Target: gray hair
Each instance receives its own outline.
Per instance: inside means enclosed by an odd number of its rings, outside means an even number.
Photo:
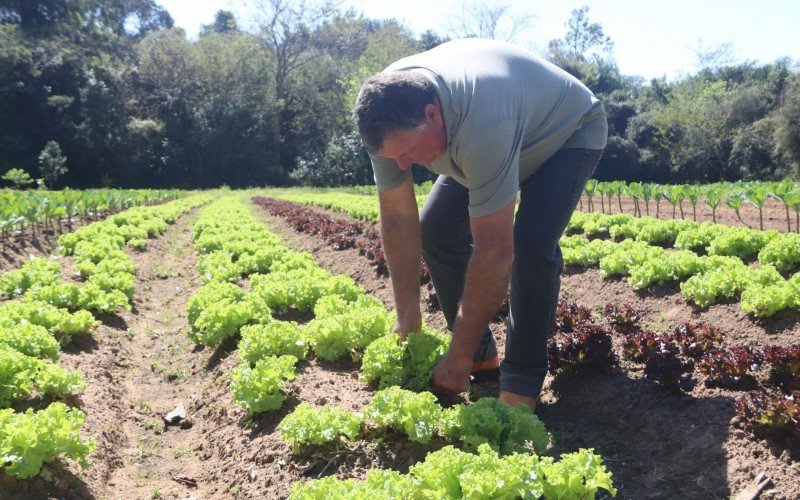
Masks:
[[[369,151],[374,153],[381,149],[385,137],[394,132],[415,129],[424,122],[424,110],[426,105],[434,103],[436,95],[435,87],[431,81],[419,73],[411,71],[395,71],[373,75],[363,84],[358,95],[353,113],[364,147]]]

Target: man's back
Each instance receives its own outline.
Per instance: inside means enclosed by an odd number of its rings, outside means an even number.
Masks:
[[[440,100],[447,134],[448,151],[428,167],[436,173],[451,176],[470,189],[470,204],[472,215],[481,215],[483,206],[487,210],[515,193],[519,182],[524,181],[558,150],[564,147],[602,149],[606,144],[607,126],[602,106],[590,91],[574,77],[531,52],[509,43],[489,40],[469,39],[449,42],[428,51],[399,60],[384,71],[418,70],[433,82]],[[396,166],[375,157],[373,163],[379,188],[400,177]]]

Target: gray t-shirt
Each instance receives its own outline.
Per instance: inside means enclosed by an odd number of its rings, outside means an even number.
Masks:
[[[383,71],[411,70],[420,72],[433,82],[441,104],[447,137],[447,150],[427,167],[435,173],[449,176],[469,189],[469,212],[471,216],[484,216],[499,210],[515,198],[521,182],[530,176],[558,150],[564,148],[604,149],[607,137],[607,123],[602,106],[589,89],[571,75],[529,51],[508,43],[489,40],[468,39],[449,42],[428,51],[399,60]],[[398,186],[411,174],[400,169],[394,160],[370,154],[377,187],[381,192]]]

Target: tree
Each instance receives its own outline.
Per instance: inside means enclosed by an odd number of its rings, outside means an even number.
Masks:
[[[421,34],[419,40],[420,50],[425,51],[432,49],[441,44],[450,41],[450,37],[446,36],[441,36],[432,30],[427,30]]]
[[[567,33],[563,39],[551,40],[548,47],[548,51],[551,59],[586,63],[592,56],[609,57],[613,49],[613,42],[610,37],[606,36],[600,23],[591,23],[588,18],[589,6],[584,6],[579,9],[573,9],[570,18],[566,23]]]
[[[265,46],[275,60],[274,87],[279,111],[273,115],[272,131],[273,135],[272,150],[276,163],[286,166],[281,154],[282,136],[284,132],[282,119],[291,85],[291,77],[299,68],[310,63],[321,55],[316,51],[311,35],[311,31],[333,15],[336,5],[329,0],[313,4],[304,0],[297,1],[287,0],[255,0],[253,6],[256,12],[256,23]]]
[[[52,140],[47,142],[45,146],[38,157],[39,170],[46,183],[49,187],[53,187],[56,179],[67,172],[66,162],[68,157],[63,156],[60,146],[57,142]]]
[[[373,33],[368,36],[366,49],[358,60],[357,69],[353,72],[348,99],[348,105],[350,109],[354,106],[357,94],[365,80],[374,74],[379,72],[395,61],[418,52],[419,48],[410,31],[393,20],[387,22]]]
[[[737,169],[730,169],[728,162],[732,139],[731,130],[727,125],[730,112],[730,103],[732,92],[724,81],[708,82],[701,79],[696,79],[678,86],[671,92],[669,103],[659,108],[650,122],[658,131],[658,139],[669,156],[672,170],[678,182],[697,180],[704,182],[716,182],[722,180],[735,180],[741,177]]]
[[[238,33],[239,29],[238,24],[234,15],[231,11],[223,10],[217,10],[213,23],[207,25],[203,25],[200,32],[200,37],[214,34],[221,34]]]
[[[775,114],[776,125],[774,135],[777,155],[788,165],[792,167],[793,174],[797,175],[800,170],[800,75],[794,73],[788,80],[779,100],[780,105]]]
[[[366,185],[374,183],[371,166],[368,156],[362,146],[359,134],[354,129],[342,136],[335,134],[322,155],[311,155],[298,161],[298,166],[291,174],[292,179],[303,185],[318,186],[341,186]]]
[[[716,70],[733,64],[735,60],[735,56],[732,42],[728,41],[712,45],[707,45],[701,37],[697,42],[697,46],[694,50],[697,58],[697,63],[699,71],[708,70]]]
[[[141,175],[147,175],[165,185],[188,187],[213,187],[225,184],[239,187],[269,182],[278,184],[282,178],[271,152],[272,116],[276,111],[274,84],[274,64],[258,36],[245,33],[206,34],[193,44],[188,43],[182,30],[172,29],[149,35],[138,45],[140,94],[148,97],[142,113],[150,120],[135,119],[129,122],[130,143],[136,146],[129,155],[142,154],[141,144],[150,138],[157,147],[151,148],[140,167]]]
[[[4,180],[12,184],[13,189],[21,189],[29,185],[34,183],[34,181],[27,172],[21,169],[17,168],[11,168],[2,176],[2,180]]]
[[[498,39],[508,41],[514,41],[519,35],[532,26],[536,16],[527,11],[515,11],[510,3],[500,3],[490,0],[463,0],[460,12],[451,23],[450,30],[455,38],[479,38]]]
[[[588,16],[589,8],[585,6],[578,9],[573,9],[570,18],[565,25],[567,31],[563,39],[554,39],[549,42],[546,57],[552,62],[585,83],[588,87],[596,93],[608,93],[624,87],[623,78],[613,58],[613,43],[609,37],[605,35],[601,24],[590,22]]]
[[[49,140],[55,140],[71,163],[66,182],[79,186],[96,185],[105,173],[120,171],[126,125],[137,99],[129,93],[128,82],[134,73],[134,45],[145,34],[171,25],[172,21],[168,14],[152,0],[3,0],[0,10],[0,133],[0,160],[34,172],[41,147]]]

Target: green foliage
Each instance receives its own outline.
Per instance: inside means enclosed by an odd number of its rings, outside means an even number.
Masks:
[[[354,359],[358,358],[363,350],[374,341],[390,332],[394,322],[393,318],[379,301],[373,297],[363,296],[354,301],[347,301],[336,295],[330,295],[319,300],[328,300],[323,307],[314,307],[318,317],[307,324],[305,333],[318,357],[329,361],[333,361],[349,353]],[[338,297],[338,309],[343,304],[347,304],[349,310],[335,309],[333,305],[335,300],[330,297]]]
[[[745,228],[731,227],[713,240],[709,245],[707,249],[710,255],[718,255],[737,256],[744,259],[757,254],[768,242],[776,237],[778,233],[774,231],[753,231]]]
[[[550,441],[550,437],[541,421],[524,405],[512,409],[494,398],[483,398],[470,405],[457,405],[445,411],[441,424],[441,435],[462,441],[468,450],[477,450],[482,445],[487,444],[494,450],[503,455],[515,453],[527,453],[532,449],[541,454],[545,451]]]
[[[225,339],[237,333],[241,327],[253,323],[265,323],[271,320],[270,310],[255,294],[246,294],[239,286],[229,283],[213,281],[205,285],[201,286],[187,304],[187,317],[190,327],[189,338],[195,342],[210,346],[217,345]]]
[[[404,432],[413,441],[423,443],[429,442],[442,416],[442,408],[436,401],[436,397],[430,392],[417,393],[396,387],[391,387],[377,392],[370,403],[364,410],[364,420],[375,425],[380,429],[390,428]]]
[[[626,240],[618,245],[613,253],[608,254],[599,260],[600,274],[603,278],[609,278],[615,276],[625,276],[629,275],[631,268],[641,265],[649,260],[662,258],[665,252],[662,248],[651,246],[645,243]]]
[[[630,269],[628,283],[636,289],[642,289],[654,284],[660,284],[671,281],[681,281],[696,274],[704,269],[702,258],[689,250],[678,250],[674,252],[667,252],[656,258],[649,259]]]
[[[434,368],[449,346],[450,336],[427,329],[417,332],[411,332],[405,341],[401,341],[400,336],[393,333],[382,337],[373,342],[366,348],[362,361],[362,376],[367,383],[377,383],[378,387],[382,389],[393,386],[401,386],[414,391],[420,391],[429,389],[429,382]]]
[[[287,258],[278,263],[274,263],[272,273],[265,275],[258,274],[251,276],[250,284],[253,291],[267,306],[276,311],[285,312],[292,308],[302,312],[306,312],[312,310],[317,300],[323,296],[332,295],[340,295],[349,300],[354,300],[363,293],[363,289],[354,282],[351,278],[343,276],[334,276],[322,269],[311,259],[312,265],[296,268]]]
[[[582,449],[577,452],[561,455],[559,462],[552,462],[548,460],[542,460],[541,471],[545,479],[543,494],[544,498],[593,498],[601,488],[615,496],[617,490],[613,487],[611,474],[602,464],[602,458],[591,450]]]
[[[784,309],[800,306],[797,299],[800,298],[800,284],[793,281],[782,280],[772,284],[761,284],[757,283],[747,287],[741,294],[741,301],[742,309],[749,313],[759,317],[769,317]]]
[[[74,311],[78,310],[95,311],[102,313],[113,313],[119,308],[130,310],[129,298],[121,291],[116,289],[104,290],[102,286],[95,281],[91,281],[81,286],[75,283],[61,283],[35,286],[26,292],[25,297],[26,301],[44,302],[59,308],[63,308]],[[96,275],[91,278],[100,277],[108,275]],[[110,284],[105,282],[104,286]]]
[[[7,406],[11,403],[28,397],[34,390],[44,395],[61,396],[83,388],[84,386],[83,378],[80,372],[66,370],[51,362],[28,356],[16,350],[0,345],[0,406]]]
[[[259,413],[279,409],[287,397],[282,393],[285,381],[297,378],[294,369],[297,359],[293,356],[285,355],[280,357],[272,356],[265,357],[257,361],[253,367],[246,363],[241,364],[234,369],[231,375],[231,390],[237,403],[253,413]]]
[[[291,355],[299,359],[305,359],[308,349],[308,343],[305,339],[303,334],[296,322],[280,321],[276,320],[266,324],[246,326],[241,329],[241,339],[238,345],[240,359],[253,364],[264,357],[273,356]]]
[[[10,183],[14,189],[21,189],[35,182],[25,170],[18,168],[12,168],[3,174],[2,179]]]
[[[800,265],[800,234],[794,233],[786,233],[772,239],[765,245],[761,249],[758,254],[758,260],[763,265],[772,265],[781,272],[793,270]]]
[[[408,474],[401,474],[394,471],[373,470],[368,473],[364,482],[337,479],[333,476],[296,484],[290,494],[289,499],[303,499],[352,498],[362,500],[377,498],[542,498],[546,499],[577,498],[594,498],[600,489],[616,496],[611,475],[602,463],[602,459],[591,450],[581,450],[575,453],[562,455],[560,461],[529,454],[516,454],[501,458],[487,445],[480,446],[477,454],[469,454],[449,446],[428,454],[425,460],[410,467]]]
[[[335,186],[350,186],[374,183],[370,160],[361,144],[361,140],[353,124],[350,132],[334,135],[330,140],[321,154],[312,154],[299,160],[296,168],[290,173],[290,178],[301,185],[322,187]]]
[[[341,444],[341,439],[346,438],[350,440],[354,440],[360,431],[361,419],[357,414],[343,409],[328,405],[316,408],[304,402],[282,420],[278,427],[284,442],[293,446],[295,452],[301,451],[303,447]]]
[[[732,299],[748,288],[755,285],[772,285],[780,282],[782,278],[778,272],[772,267],[757,269],[750,268],[739,262],[731,261],[731,263],[718,266],[709,265],[709,270],[691,277],[680,285],[681,292],[685,298],[701,307],[707,307],[722,299]]]
[[[38,162],[39,170],[46,183],[52,187],[57,178],[67,173],[66,163],[67,159],[62,153],[61,148],[57,142],[52,140],[47,142],[38,157]]]
[[[84,414],[79,410],[69,408],[62,403],[51,403],[46,409],[34,412],[31,408],[24,413],[16,413],[11,409],[0,410],[0,455],[3,459],[0,468],[7,474],[22,479],[28,478],[39,474],[43,464],[53,461],[56,457],[63,455],[76,461],[84,467],[88,466],[87,457],[95,448],[95,442],[92,438],[82,439],[79,434],[84,422]]]
[[[82,310],[71,313],[65,309],[56,307],[45,302],[35,301],[11,301],[0,304],[0,321],[10,324],[19,324],[28,323],[44,327],[63,343],[67,343],[72,335],[86,334],[95,329],[99,324],[90,312]]]
[[[4,319],[0,319],[0,347],[6,347],[17,351],[28,356],[39,358],[48,358],[55,361],[59,358],[60,352],[60,344],[57,339],[50,334],[44,327],[27,323],[14,324]]]
[[[17,296],[23,294],[30,288],[36,285],[47,285],[56,283],[61,280],[62,270],[58,262],[51,260],[39,258],[33,258],[23,264],[19,269],[6,272],[0,275],[0,292],[9,297]]]

